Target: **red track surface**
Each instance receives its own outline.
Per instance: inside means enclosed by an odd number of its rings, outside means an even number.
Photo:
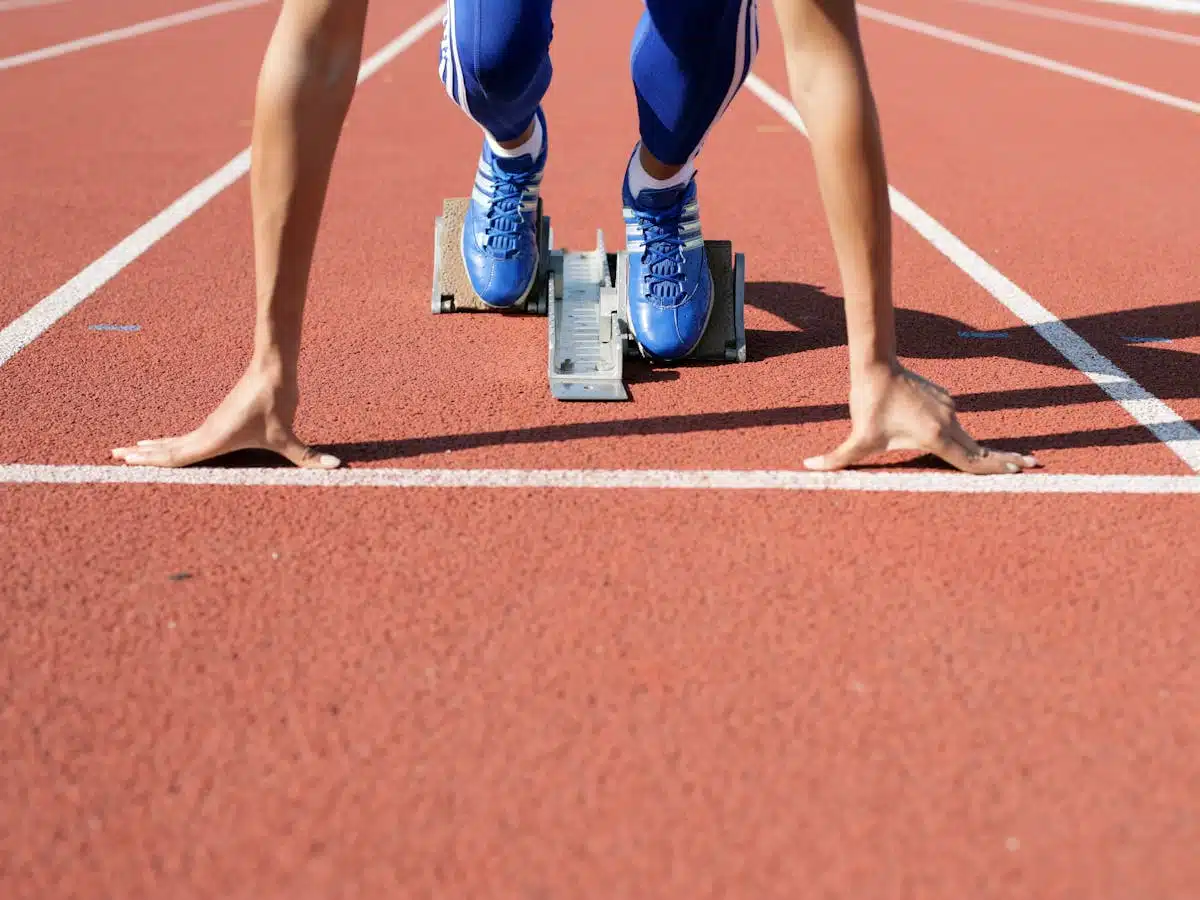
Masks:
[[[1198,47],[1042,18],[1005,9],[977,6],[965,0],[879,0],[866,5],[1012,48],[1186,98],[1195,100]],[[1030,72],[1038,82],[1033,91],[1039,96],[1045,89],[1060,93],[1073,89],[1084,91],[1108,90],[1076,81],[1055,86],[1054,79],[1044,79],[1040,73]],[[1011,71],[1013,62],[996,58],[996,77],[1006,93],[1012,89],[1003,83],[1014,77],[1024,77]],[[864,29],[872,33],[885,28],[884,44],[892,41],[893,26],[870,23]],[[973,55],[978,51],[954,48],[947,44],[944,49]],[[1048,111],[1039,99],[1034,111],[1042,116]],[[988,102],[982,97],[973,103],[988,112]],[[894,45],[898,54],[907,56],[907,45]],[[1109,17],[1119,16],[1124,20],[1123,10],[1108,10]],[[1107,10],[1094,6],[1088,15],[1095,16]],[[933,39],[914,35],[912,39],[928,44]],[[1131,97],[1129,102],[1139,106],[1147,101]],[[1114,98],[1106,103],[1105,111],[1119,102]],[[1180,125],[1195,128],[1185,116]],[[935,71],[931,65],[913,74]],[[1151,26],[1171,30],[1170,23]]]
[[[2,485],[4,626],[0,630],[0,894],[9,897],[316,896],[577,897],[1185,897],[1200,878],[1200,681],[1196,670],[1197,498],[920,494]],[[634,374],[632,405],[556,405],[545,387],[545,320],[428,314],[432,221],[443,197],[466,192],[479,135],[441,93],[432,32],[361,88],[335,173],[306,328],[300,432],[358,467],[793,468],[846,433],[846,376],[838,281],[805,141],[747,89],[715,133],[700,163],[706,233],[730,238],[748,257],[749,364]],[[866,20],[862,26],[885,125],[891,182],[1187,420],[1200,419],[1196,262],[1199,139],[1195,115]],[[271,5],[1,73],[0,315],[6,325],[244,147],[258,63],[277,5]],[[0,463],[106,464],[111,446],[192,427],[221,397],[244,364],[253,312],[248,190],[243,179],[0,368]],[[955,389],[968,429],[995,445],[1035,451],[1051,473],[1190,473],[1182,461],[911,228],[896,223],[901,348],[913,366]],[[547,198],[560,245],[620,235],[619,176],[636,132],[626,52],[638,5],[563,5],[557,16]],[[1200,50],[938,0],[884,0],[878,7],[1194,99]],[[0,13],[0,53],[14,53],[161,14],[149,1]],[[367,50],[374,52],[429,10],[411,2],[373,8]],[[759,77],[784,88],[778,37],[764,7]],[[1078,11],[1170,28],[1183,19],[1077,2]],[[964,341],[961,329],[1007,329],[1008,341]],[[138,323],[137,333],[89,331],[94,323]],[[1131,334],[1174,338],[1172,344],[1129,345]]]

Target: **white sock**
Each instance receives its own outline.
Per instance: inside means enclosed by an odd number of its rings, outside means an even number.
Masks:
[[[540,119],[535,117],[533,130],[529,138],[516,148],[506,149],[489,133],[485,132],[486,139],[493,153],[498,156],[509,158],[516,158],[526,154],[536,159],[541,150],[543,137],[543,133]]]
[[[634,152],[629,167],[629,181],[631,193],[636,198],[641,191],[648,189],[654,190],[680,186],[688,182],[695,172],[694,162],[690,161],[678,172],[673,176],[664,180],[655,179],[646,172],[640,161],[640,144],[638,150]]]

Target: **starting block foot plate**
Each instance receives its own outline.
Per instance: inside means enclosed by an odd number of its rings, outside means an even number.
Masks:
[[[628,253],[606,253],[601,232],[597,236],[597,250],[584,252],[554,251],[548,280],[549,312],[549,376],[552,396],[561,400],[627,400],[629,395],[623,381],[623,357],[642,354],[629,324]],[[705,246],[714,289],[714,302],[707,329],[695,351],[679,363],[700,362],[745,362],[746,356],[744,321],[744,257],[734,253],[729,241],[708,241]]]
[[[705,243],[707,260],[713,284],[713,306],[707,328],[699,344],[687,359],[701,361],[742,362],[746,361],[746,342],[744,324],[744,255],[734,252],[731,241],[710,240]]]
[[[668,366],[699,362],[745,362],[747,357],[744,321],[744,297],[745,263],[743,253],[734,253],[731,241],[711,240],[705,242],[706,256],[713,285],[713,306],[706,329],[697,347],[685,359],[669,362],[655,361],[660,365]],[[622,287],[620,294],[620,318],[622,329],[629,339],[625,350],[630,356],[644,355],[637,343],[628,322],[627,253],[612,254],[616,283]]]
[[[551,233],[550,218],[543,214],[542,202],[539,198],[537,217],[537,227],[539,239],[539,266],[533,285],[525,299],[511,308],[501,309],[487,305],[473,289],[462,258],[461,245],[461,234],[470,198],[444,199],[442,215],[435,220],[435,242],[431,307],[434,314],[462,311],[480,311],[547,315],[547,300],[546,289],[551,253]]]

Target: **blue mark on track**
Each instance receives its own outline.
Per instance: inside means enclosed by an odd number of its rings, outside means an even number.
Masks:
[[[984,331],[962,330],[958,332],[960,337],[972,339],[1005,339],[1009,337],[1008,332],[998,331]]]

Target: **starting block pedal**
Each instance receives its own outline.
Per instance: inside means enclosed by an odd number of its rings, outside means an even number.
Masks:
[[[470,198],[456,198],[443,200],[443,212],[435,221],[435,245],[432,302],[432,312],[436,314],[468,310],[543,315],[547,314],[546,279],[551,254],[552,234],[549,217],[543,215],[542,200],[538,200],[537,221],[539,240],[539,270],[532,287],[525,300],[510,309],[499,309],[487,305],[473,289],[463,261],[461,247],[461,234]]]
[[[552,396],[560,400],[608,401],[629,399],[623,378],[624,357],[644,355],[629,325],[628,251],[608,252],[600,229],[595,250],[575,251],[553,248],[553,230],[538,201],[539,273],[528,297],[515,311],[548,317],[548,376]],[[682,362],[743,362],[747,359],[744,320],[745,260],[729,241],[711,240],[704,242],[714,289],[714,305],[707,328],[697,348]],[[471,288],[458,245],[468,199],[444,200],[443,215],[436,220],[432,312],[445,313],[466,310],[495,310],[484,303]]]
[[[597,249],[580,252],[553,250],[549,275],[549,378],[552,395],[561,400],[623,400],[629,397],[623,381],[623,357],[644,355],[629,324],[628,251],[607,252],[601,230],[597,232]],[[683,362],[743,362],[747,359],[744,320],[744,255],[734,252],[729,241],[706,241],[706,253],[714,288],[714,303],[707,328],[697,348]]]

